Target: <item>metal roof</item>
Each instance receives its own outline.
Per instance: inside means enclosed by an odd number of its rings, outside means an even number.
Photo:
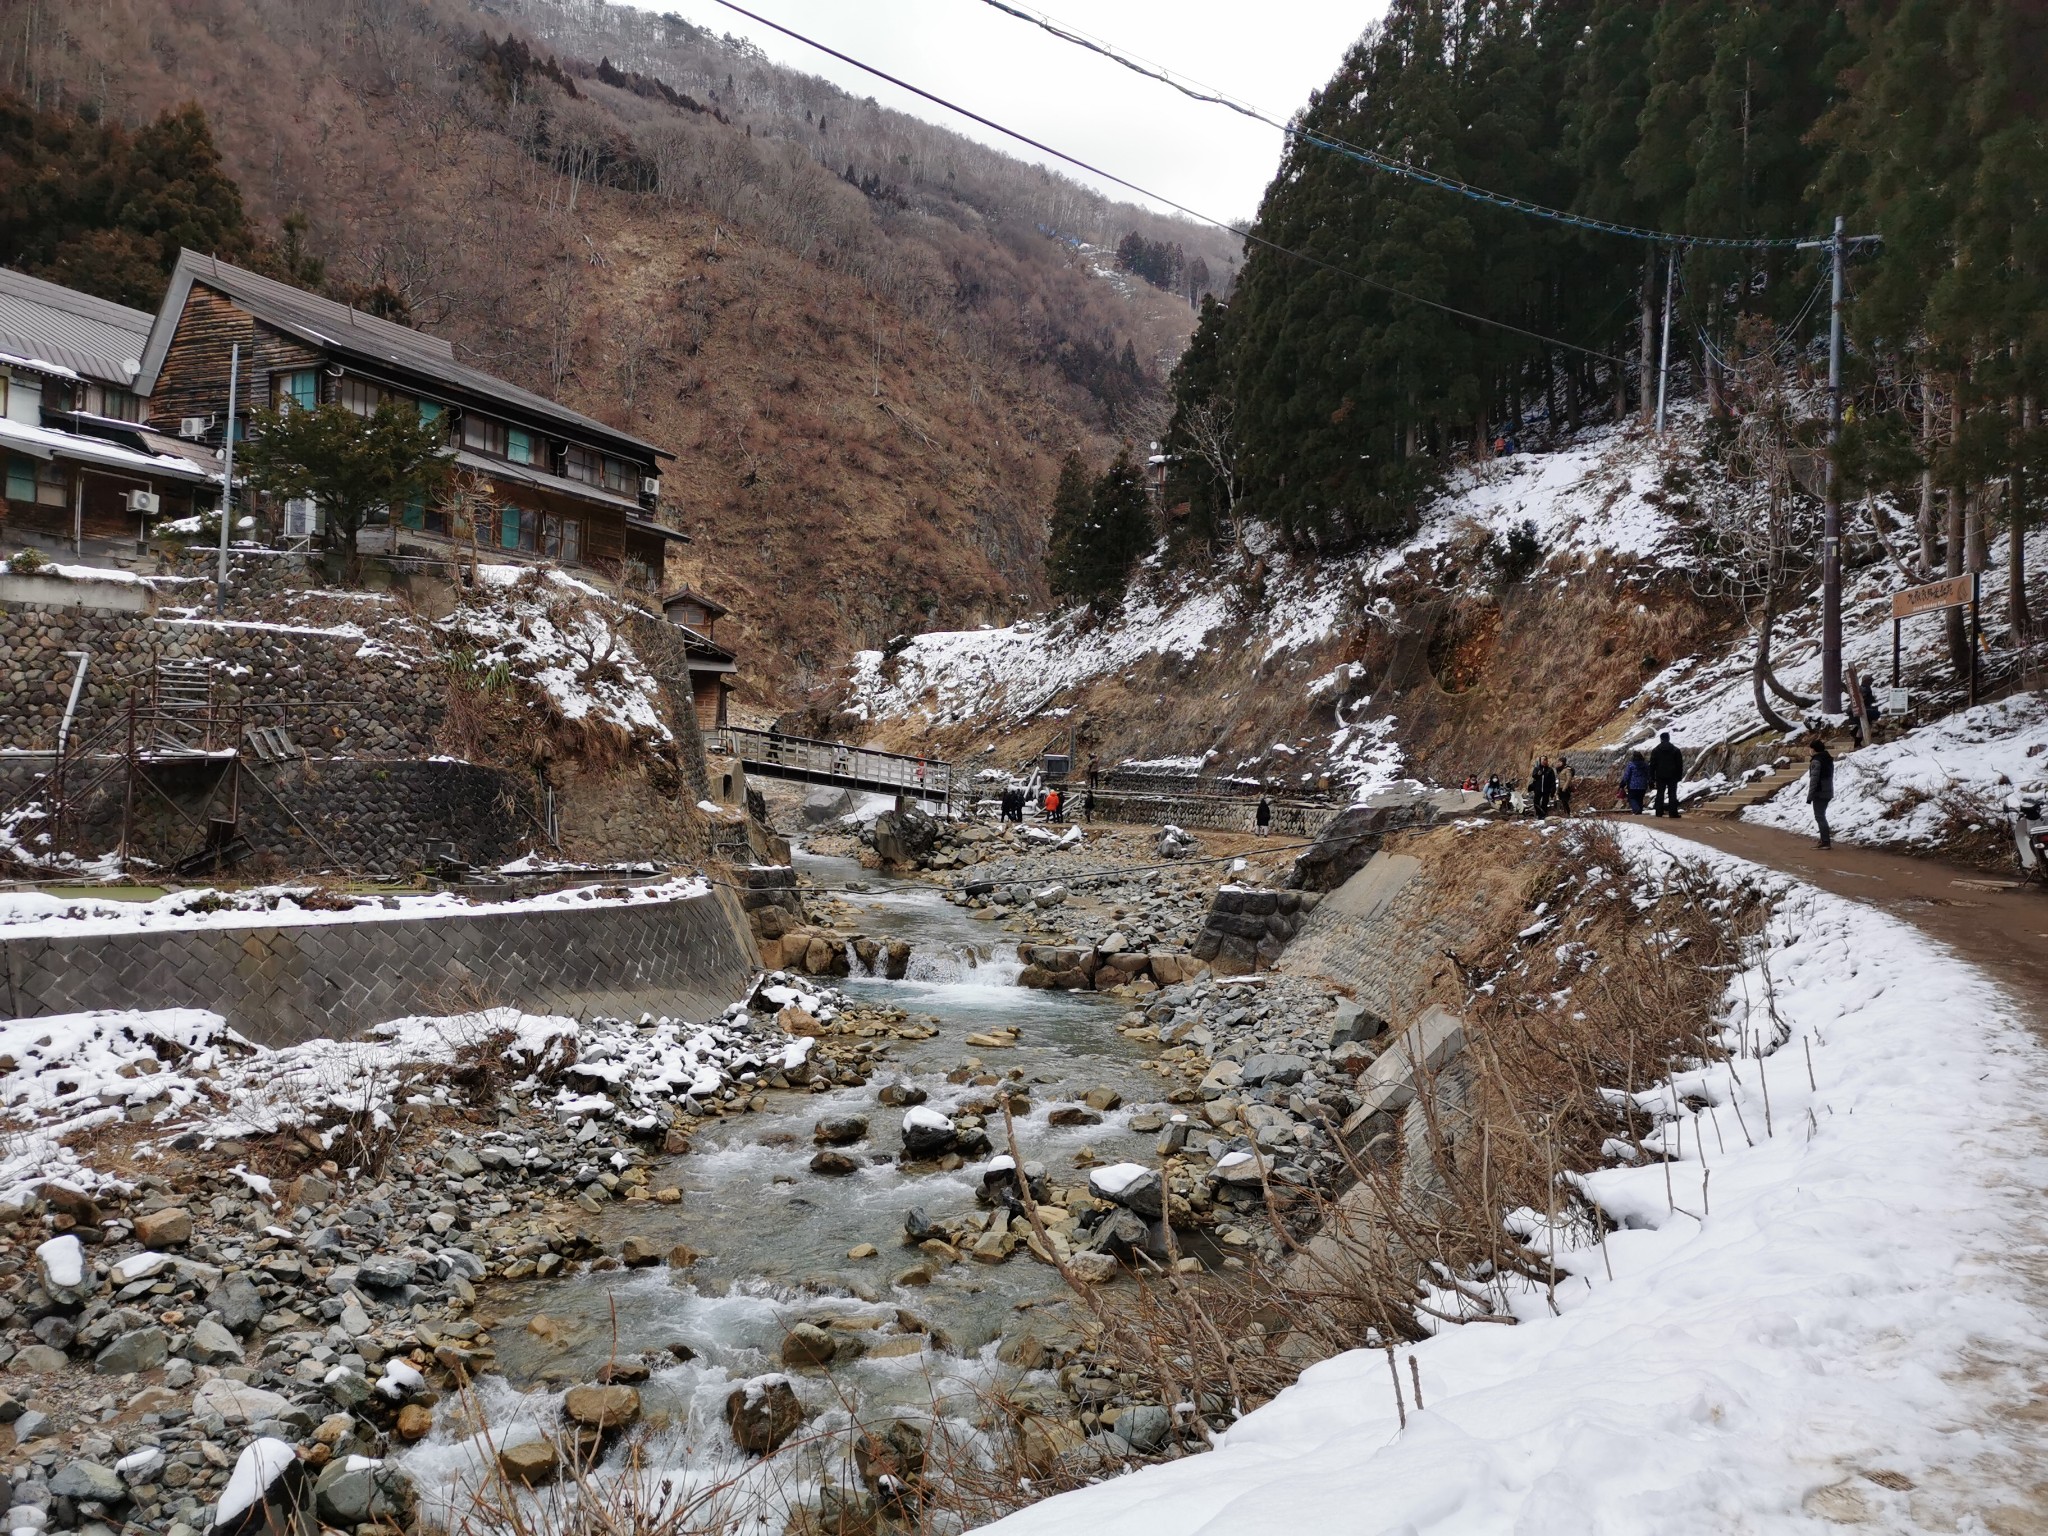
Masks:
[[[0,350],[24,358],[31,367],[40,360],[99,381],[131,389],[155,318],[145,311],[136,310],[6,268],[0,268]]]
[[[626,447],[648,457],[675,457],[671,452],[456,360],[451,343],[187,249],[181,253],[164,300],[150,330],[137,388],[146,393],[153,389],[194,282],[219,291],[268,324],[341,355],[414,376],[456,394],[550,424],[569,436]]]

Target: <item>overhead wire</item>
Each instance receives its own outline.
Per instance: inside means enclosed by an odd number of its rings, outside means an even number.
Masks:
[[[1704,236],[1659,230],[1590,217],[1481,187],[1328,134],[1287,123],[1235,98],[1175,77],[1170,71],[1132,57],[1049,16],[1000,0],[981,0],[986,5],[1202,103],[1220,106],[1311,145],[1345,156],[1382,173],[1399,176],[1502,209],[1598,233],[1664,245],[1705,248],[1742,249],[1810,247],[1817,242],[1811,237]],[[1844,245],[1871,243],[1877,236],[1844,237]]]
[[[1203,212],[1100,167],[901,78],[739,4],[734,0],[713,0],[718,5],[856,69],[1085,172],[1201,222],[1236,235],[1248,242],[1420,306],[1602,361],[1627,366],[1627,358],[1425,297],[1277,242],[1250,229]]]

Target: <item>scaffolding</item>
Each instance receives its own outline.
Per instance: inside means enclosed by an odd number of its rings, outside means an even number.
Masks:
[[[117,858],[124,873],[132,858],[138,807],[153,796],[198,837],[197,846],[166,861],[168,873],[183,875],[218,870],[248,851],[240,829],[246,707],[220,696],[214,666],[204,661],[159,661],[145,686],[131,689],[125,705],[88,732],[72,731],[62,737],[50,772],[0,809],[0,818],[35,807],[51,854],[77,853],[85,835],[85,819],[97,798],[119,782],[122,808]]]

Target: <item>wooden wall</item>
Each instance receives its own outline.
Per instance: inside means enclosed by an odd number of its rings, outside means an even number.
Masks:
[[[243,411],[270,406],[272,373],[321,366],[324,356],[318,349],[262,324],[223,295],[195,281],[176,326],[156,386],[147,403],[148,420],[156,429],[175,434],[182,419],[189,416],[226,417],[232,345],[242,346],[241,375],[238,405]]]

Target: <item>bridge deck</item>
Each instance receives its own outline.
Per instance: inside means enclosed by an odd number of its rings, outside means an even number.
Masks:
[[[750,774],[886,794],[906,794],[926,800],[945,801],[951,794],[951,767],[942,761],[741,727],[719,727],[710,742],[714,751],[737,757]]]

